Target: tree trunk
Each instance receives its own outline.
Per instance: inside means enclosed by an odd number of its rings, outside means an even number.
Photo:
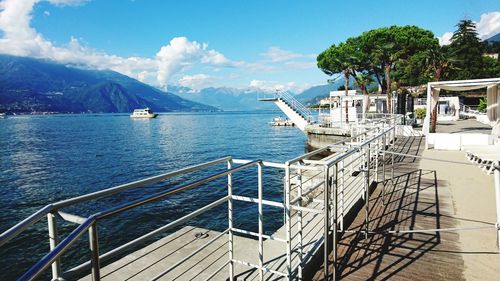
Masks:
[[[349,87],[349,69],[345,69],[347,70],[344,70],[344,75],[345,85],[344,83],[345,90],[345,94],[346,98],[348,95]],[[348,102],[347,97],[345,103],[346,109],[346,125],[349,121],[348,112],[349,111]]]
[[[365,114],[368,113],[370,106],[370,102],[367,91],[366,84],[365,86],[364,84],[360,86],[363,96],[363,103],[364,107],[363,110]]]
[[[389,63],[386,63],[385,66],[385,73],[387,97],[387,105],[388,113],[392,113],[392,103],[391,88],[390,71],[391,67]]]
[[[430,114],[431,119],[430,130],[431,133],[435,133],[436,132],[437,122],[437,116],[438,102],[436,102],[436,104],[432,109],[431,116]],[[440,81],[442,70],[442,68],[441,67],[437,67],[435,70],[435,74],[434,81]],[[430,94],[429,92],[428,94],[432,95],[432,89]]]

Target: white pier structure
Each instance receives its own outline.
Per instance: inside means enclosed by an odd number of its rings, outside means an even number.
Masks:
[[[277,91],[273,97],[267,98],[262,98],[258,100],[263,101],[271,101],[275,103],[295,125],[299,129],[304,132],[307,125],[313,124],[313,119],[312,114],[309,109],[308,109],[291,95],[286,92],[281,92]]]

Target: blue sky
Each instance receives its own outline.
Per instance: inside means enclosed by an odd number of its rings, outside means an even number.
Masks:
[[[161,86],[178,84],[198,88],[210,86],[220,86],[273,88],[279,86],[297,91],[309,86],[323,83],[328,77],[315,67],[315,56],[330,45],[367,30],[383,26],[412,24],[431,30],[435,35],[444,39],[453,31],[458,20],[466,17],[478,22],[478,31],[483,37],[500,32],[500,0],[368,1],[206,1],[100,0],[87,1],[77,0],[2,0],[0,4],[0,53],[48,58],[67,63],[83,63],[98,68],[110,68],[153,85]]]

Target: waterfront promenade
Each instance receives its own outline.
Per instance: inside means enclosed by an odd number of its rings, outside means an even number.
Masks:
[[[344,280],[498,280],[498,267],[500,259],[496,245],[494,189],[493,184],[493,176],[487,175],[477,167],[408,157],[395,157],[398,162],[395,177],[395,185],[387,184],[385,205],[382,201],[382,182],[370,196],[369,219],[372,233],[365,240],[364,229],[365,212],[360,212],[348,230],[339,241],[337,276]],[[423,150],[423,138],[411,138],[400,144],[400,152],[431,158],[467,163],[464,151],[451,151]],[[465,228],[486,227],[485,229],[444,232],[431,231],[423,233],[387,233],[387,231],[414,229],[434,229]],[[319,268],[314,280],[323,280],[323,269]]]

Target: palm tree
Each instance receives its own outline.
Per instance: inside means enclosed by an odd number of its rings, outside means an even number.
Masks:
[[[429,50],[426,59],[426,63],[428,70],[431,74],[433,81],[440,81],[444,73],[448,72],[450,70],[454,69],[453,64],[456,60],[453,59],[451,54],[446,46],[438,46]],[[434,133],[436,131],[437,119],[437,109],[438,103],[436,103],[432,109],[431,114],[431,119],[430,132]],[[427,94],[432,94],[431,92]]]

